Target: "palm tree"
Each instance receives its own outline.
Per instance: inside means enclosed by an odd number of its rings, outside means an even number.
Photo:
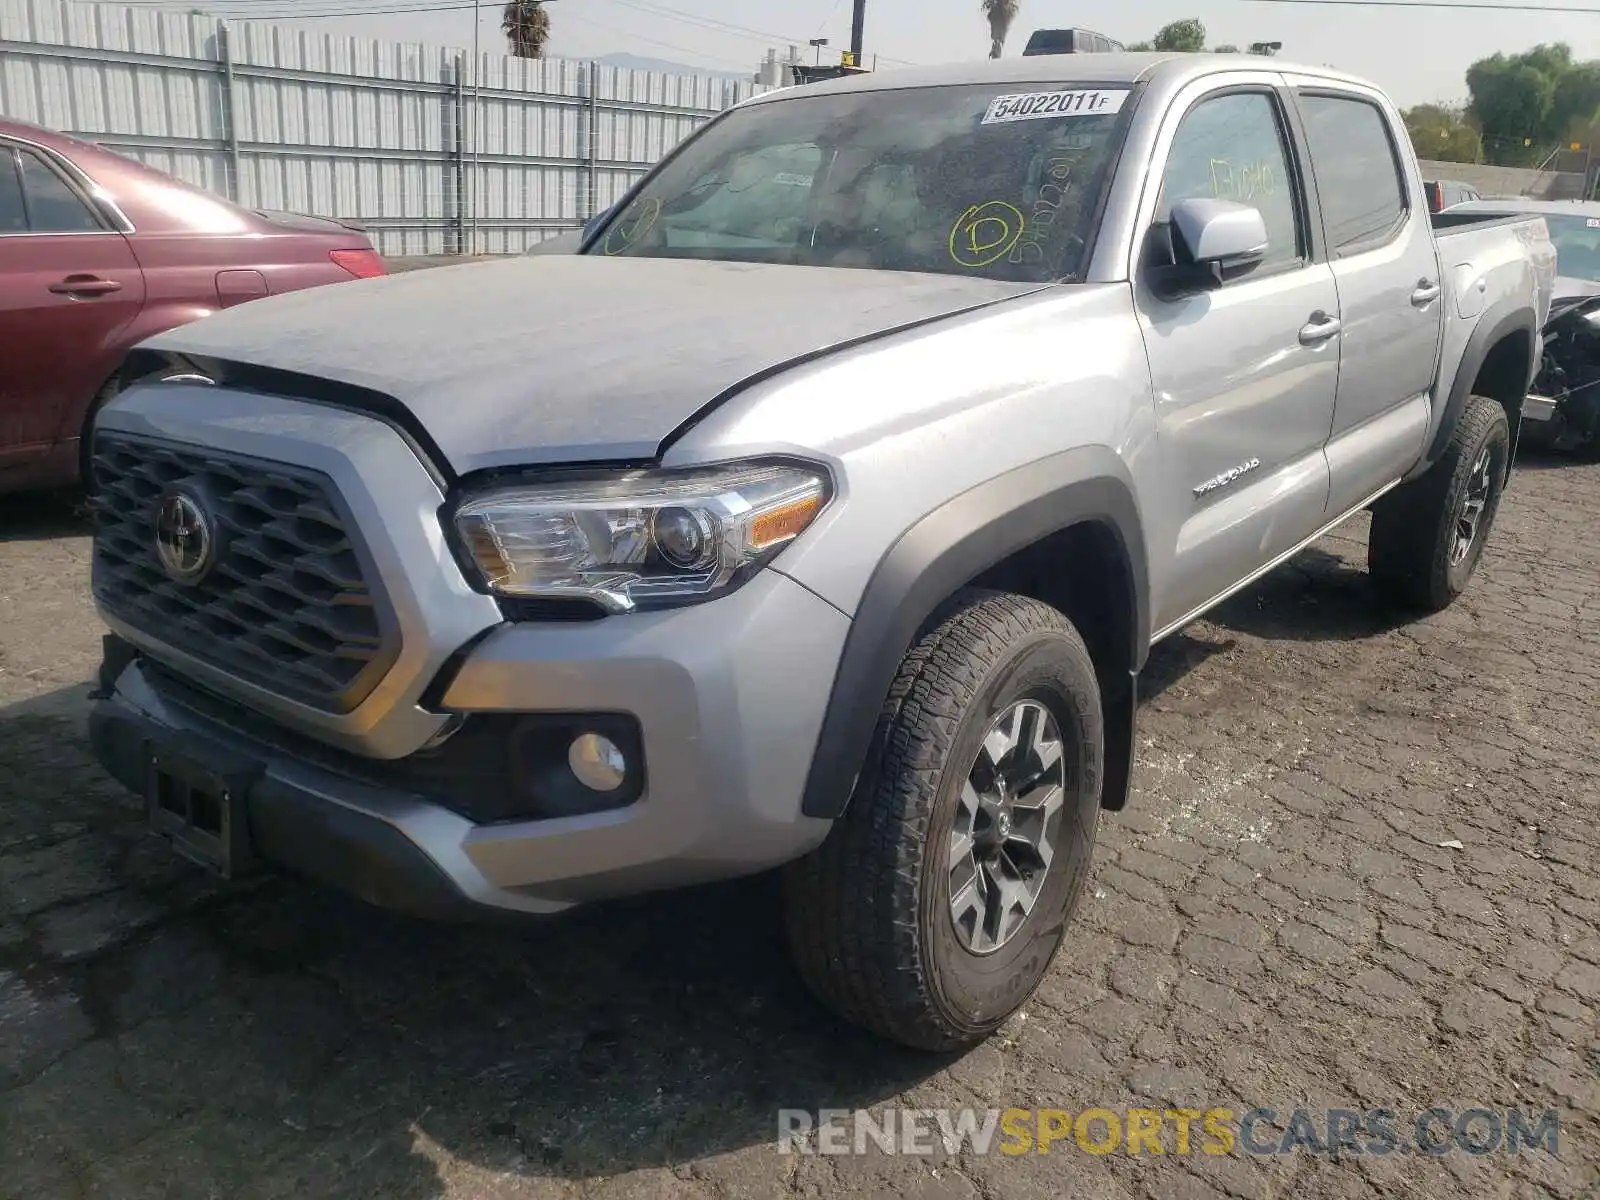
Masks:
[[[982,0],[981,7],[987,18],[991,34],[991,45],[989,57],[993,59],[1001,59],[1005,40],[1019,11],[1019,0]]]
[[[503,10],[502,28],[509,41],[511,52],[514,56],[538,59],[543,57],[551,33],[549,17],[540,0],[507,0]]]

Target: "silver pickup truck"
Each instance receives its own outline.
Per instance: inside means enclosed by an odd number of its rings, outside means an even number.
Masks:
[[[915,1047],[954,1047],[982,1039],[1029,997],[1053,958],[1088,874],[1099,810],[1121,808],[1129,793],[1139,673],[1151,646],[1361,509],[1373,509],[1369,567],[1389,596],[1418,612],[1443,608],[1469,584],[1506,485],[1555,261],[1542,219],[1483,219],[1435,232],[1404,125],[1383,92],[1344,75],[1241,56],[1091,54],[874,74],[760,96],[707,123],[589,228],[574,252],[439,269],[260,301],[167,333],[137,350],[93,434],[94,596],[110,630],[91,728],[100,761],[146,801],[152,827],[218,871],[289,870],[422,914],[485,906],[531,913],[783,867],[789,940],[808,986],[850,1019]]]

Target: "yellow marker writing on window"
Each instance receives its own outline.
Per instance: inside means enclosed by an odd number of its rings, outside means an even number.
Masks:
[[[621,253],[643,236],[653,227],[661,213],[662,205],[660,199],[650,198],[637,205],[638,211],[629,211],[609,230],[603,246],[604,255],[613,256]]]
[[[1025,215],[1015,206],[999,200],[968,207],[953,225],[949,240],[949,253],[958,265],[971,269],[978,269],[990,265],[1006,256],[1022,237],[1026,223]]]

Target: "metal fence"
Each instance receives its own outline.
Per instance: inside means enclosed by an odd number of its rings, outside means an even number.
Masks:
[[[198,13],[56,0],[0,0],[0,113],[83,137],[252,207],[359,220],[384,254],[515,253],[581,222],[615,201],[642,172],[709,117],[764,88],[735,78],[636,71],[587,61],[476,56],[454,49],[342,36],[258,22],[227,22]]]
[[[1486,198],[1523,197],[1538,199],[1576,199],[1584,195],[1584,171],[1575,172],[1444,162],[1422,159],[1419,164],[1425,178],[1463,182],[1477,190]],[[1584,166],[1581,154],[1578,158],[1578,167]]]

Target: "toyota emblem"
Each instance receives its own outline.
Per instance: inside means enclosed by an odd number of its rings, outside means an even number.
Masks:
[[[163,497],[158,508],[155,533],[155,548],[162,567],[171,579],[190,585],[199,582],[210,570],[214,562],[216,550],[216,536],[212,520],[196,497],[183,492],[172,492]]]

